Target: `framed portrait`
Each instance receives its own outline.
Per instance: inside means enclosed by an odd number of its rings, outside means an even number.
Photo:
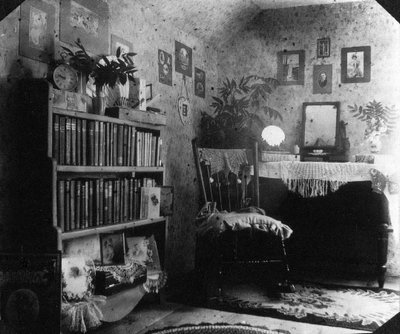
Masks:
[[[192,49],[189,47],[177,41],[175,41],[175,71],[181,73],[186,76],[191,77],[192,77]]]
[[[62,0],[60,7],[60,41],[73,45],[79,39],[87,51],[97,54],[105,54],[109,52],[109,30],[108,26],[109,8],[107,3],[103,1],[69,0]]]
[[[297,50],[295,51],[282,51],[278,52],[278,80],[280,83],[280,85],[304,85],[305,50]]]
[[[322,38],[317,40],[317,57],[320,58],[329,57],[330,55],[330,38]]]
[[[199,97],[205,98],[205,72],[202,70],[196,67],[195,68],[194,87],[195,95]]]
[[[21,3],[21,14],[19,38],[19,55],[43,62],[48,62],[54,52],[54,41],[55,19],[55,7],[42,1],[36,0],[29,0]]]
[[[91,236],[86,236],[78,238],[63,240],[63,254],[70,256],[84,256],[88,257],[92,259],[95,265],[101,265],[101,259],[100,244],[99,235],[89,235]]]
[[[328,94],[332,93],[332,66],[333,65],[330,64],[326,65],[314,65],[313,72],[313,94]]]
[[[1,318],[0,331],[3,333],[21,333],[25,332],[34,333],[60,333],[61,325],[60,321],[61,303],[61,252],[41,254],[13,253],[1,253],[0,256],[0,303]]]
[[[170,216],[173,214],[174,208],[174,187],[172,186],[163,186],[159,188],[161,188],[160,203],[160,216]]]
[[[341,53],[341,79],[342,83],[354,83],[369,82],[371,75],[371,46],[362,46],[360,47],[342,48]]]
[[[167,85],[172,86],[172,55],[164,51],[159,49],[158,52],[158,62],[159,78],[159,82]]]
[[[103,265],[121,265],[125,264],[125,237],[123,231],[118,233],[108,233],[100,234],[101,263]]]
[[[110,54],[112,55],[116,55],[116,52],[119,46],[121,49],[121,53],[125,53],[132,52],[133,46],[134,45],[130,42],[124,39],[113,34],[111,34],[111,47]]]

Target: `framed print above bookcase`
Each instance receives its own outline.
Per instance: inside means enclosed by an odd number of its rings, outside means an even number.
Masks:
[[[109,30],[108,26],[109,8],[107,3],[102,1],[68,0],[62,0],[60,8],[60,41],[73,45],[74,45],[78,38],[85,47],[87,51],[97,54],[105,54],[109,52]]]

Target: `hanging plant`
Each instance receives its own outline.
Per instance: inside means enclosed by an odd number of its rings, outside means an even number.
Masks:
[[[237,145],[243,146],[251,141],[258,140],[261,144],[261,132],[264,126],[264,117],[282,120],[281,114],[276,110],[267,105],[269,96],[275,89],[279,83],[276,79],[262,77],[255,75],[244,77],[238,82],[234,79],[227,79],[223,82],[223,86],[218,89],[219,97],[213,96],[213,101],[210,106],[214,109],[212,115],[206,112],[202,112],[200,127],[201,127],[201,139],[202,145],[217,147],[231,147]]]

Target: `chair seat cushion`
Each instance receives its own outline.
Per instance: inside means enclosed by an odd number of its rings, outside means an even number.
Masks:
[[[198,227],[198,232],[201,236],[209,232],[213,232],[218,234],[229,229],[233,231],[236,231],[253,228],[268,233],[272,233],[275,235],[279,236],[284,240],[289,238],[293,232],[290,227],[273,218],[256,212],[217,212],[209,215],[207,219]]]

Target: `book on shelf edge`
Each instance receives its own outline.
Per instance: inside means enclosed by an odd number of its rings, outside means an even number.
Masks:
[[[142,187],[141,190],[141,200],[140,204],[141,208],[141,218],[145,219],[148,218],[156,218],[160,216],[160,188],[158,187]]]

